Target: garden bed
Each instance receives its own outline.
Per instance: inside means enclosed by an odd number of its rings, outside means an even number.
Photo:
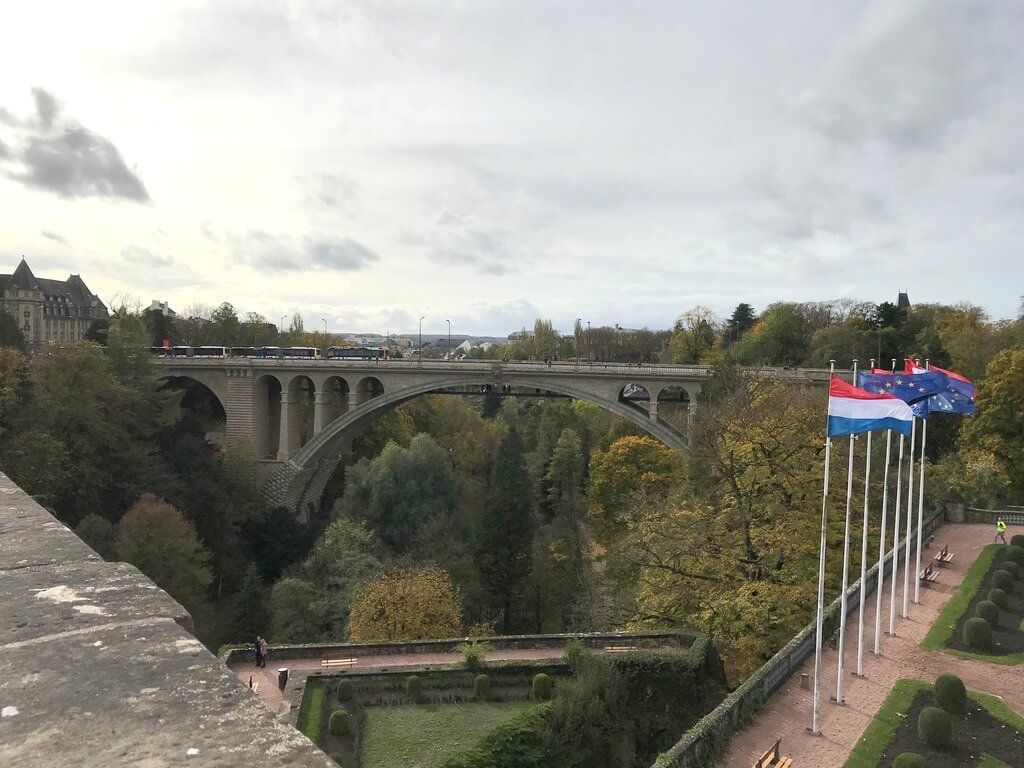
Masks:
[[[868,726],[846,763],[846,768],[890,768],[898,755],[908,752],[921,754],[929,768],[994,768],[1003,765],[1013,768],[1024,768],[1024,719],[996,698],[982,693],[968,692],[967,707],[965,714],[954,716],[953,739],[950,748],[941,751],[928,747],[918,736],[918,718],[924,708],[935,704],[932,686],[921,680],[903,679],[897,682],[872,722]]]

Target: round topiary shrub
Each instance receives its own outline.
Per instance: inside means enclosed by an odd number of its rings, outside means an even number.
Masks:
[[[1011,546],[1016,546],[1020,547],[1024,550],[1024,534],[1018,534],[1011,536],[1010,543]]]
[[[1001,588],[993,588],[988,592],[987,599],[996,605],[1001,609],[1006,609],[1008,606],[1008,598],[1005,590]]]
[[[1017,563],[1010,560],[1006,560],[1000,565],[1001,569],[1007,571],[1016,578],[1020,578],[1021,566]]]
[[[1015,583],[1015,577],[1008,571],[1001,569],[994,572],[991,581],[991,587],[1000,589],[1006,592],[1012,591]]]
[[[976,607],[976,611],[975,615],[985,620],[992,626],[997,626],[999,622],[1000,610],[996,604],[987,600],[982,600]]]
[[[481,701],[485,701],[490,697],[491,689],[491,678],[486,674],[479,674],[474,679],[474,691],[476,699]]]
[[[906,752],[897,756],[892,764],[893,768],[927,768],[927,764],[923,756],[917,753]]]
[[[967,620],[964,626],[963,633],[963,640],[968,647],[977,650],[990,650],[992,643],[992,634],[991,625],[984,618],[974,617]]]
[[[350,732],[349,713],[343,709],[337,709],[331,715],[329,721],[329,729],[331,734],[335,736],[347,736]]]
[[[943,674],[936,679],[934,690],[935,699],[939,706],[947,712],[954,714],[963,714],[966,710],[967,695],[965,685],[959,677],[949,674]]]
[[[533,677],[532,684],[532,696],[534,700],[545,701],[551,698],[553,686],[551,678],[546,673],[538,673]]]
[[[932,749],[943,750],[949,747],[952,742],[953,728],[953,721],[949,713],[939,707],[929,706],[924,708],[920,714],[918,722],[918,737]]]
[[[352,682],[349,680],[338,680],[335,690],[335,695],[339,702],[347,702],[352,700],[354,693]]]
[[[1005,559],[1007,561],[1016,563],[1019,566],[1024,566],[1024,541],[1020,544],[1013,543],[1008,548],[1006,552]],[[1012,541],[1018,539],[1019,535],[1013,537]]]
[[[411,676],[406,679],[406,694],[409,699],[415,703],[422,703],[424,700],[422,681],[419,677]]]

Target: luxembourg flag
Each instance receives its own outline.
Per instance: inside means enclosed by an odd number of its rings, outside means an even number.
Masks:
[[[869,431],[890,429],[905,435],[911,435],[913,414],[911,406],[895,396],[886,393],[874,394],[858,388],[834,376],[830,379],[827,431],[828,437],[856,434]]]

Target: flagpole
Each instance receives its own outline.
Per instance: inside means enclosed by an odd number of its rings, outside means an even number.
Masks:
[[[847,599],[850,546],[850,523],[853,480],[855,435],[851,433],[849,441],[849,451],[844,539],[844,555],[841,598],[840,630],[838,650],[839,652],[835,701],[841,705],[845,703],[843,692],[844,660]],[[853,377],[856,382],[857,359],[853,359]]]
[[[909,580],[909,572],[911,545],[911,535],[913,504],[914,478],[913,467],[913,458],[917,420],[915,416],[912,420],[912,429],[910,447],[908,454],[908,497],[907,501],[904,570],[903,601],[902,606],[902,618],[908,618]]]
[[[928,418],[922,418],[922,436],[919,473],[918,509],[917,530],[916,573],[921,573],[921,555],[925,474],[925,449]],[[919,604],[920,586],[920,578],[915,580],[914,604]],[[925,359],[925,371],[929,365],[929,360]]]
[[[813,708],[811,734],[820,736],[820,700],[821,656],[823,625],[827,516],[827,502],[829,485],[830,457],[831,440],[826,429],[825,454],[825,463],[820,540],[817,607],[814,673]],[[834,359],[830,364],[830,381],[834,370]]]
[[[905,437],[901,432],[899,436],[898,465],[896,480],[896,494],[894,520],[894,534],[892,554],[892,572],[890,596],[890,603],[889,636],[895,636],[895,625],[897,586],[899,571],[900,537],[900,521],[902,510],[901,502],[902,480],[902,467],[904,452]]]
[[[884,562],[887,516],[888,486],[888,478],[890,466],[891,446],[891,428],[887,433],[884,474],[883,479],[883,499],[877,575],[878,583],[876,587],[876,608],[874,646],[874,654],[880,654],[881,632],[882,597],[884,586]]]
[[[866,567],[868,543],[869,484],[871,465],[871,442],[872,434],[869,430],[866,441],[866,457],[864,487],[864,495],[862,529],[862,546],[860,576],[860,595],[858,625],[857,663],[856,676],[863,677],[863,644],[864,622]],[[871,359],[871,367],[873,370],[875,361]],[[854,386],[857,386],[855,373],[854,378]]]

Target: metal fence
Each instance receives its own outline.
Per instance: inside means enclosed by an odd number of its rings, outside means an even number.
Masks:
[[[966,522],[977,523],[989,523],[994,526],[998,518],[1002,518],[1007,524],[1018,525],[1024,525],[1024,508],[1020,507],[1009,506],[1004,510],[992,510],[976,508],[967,508],[965,511],[965,518]]]

